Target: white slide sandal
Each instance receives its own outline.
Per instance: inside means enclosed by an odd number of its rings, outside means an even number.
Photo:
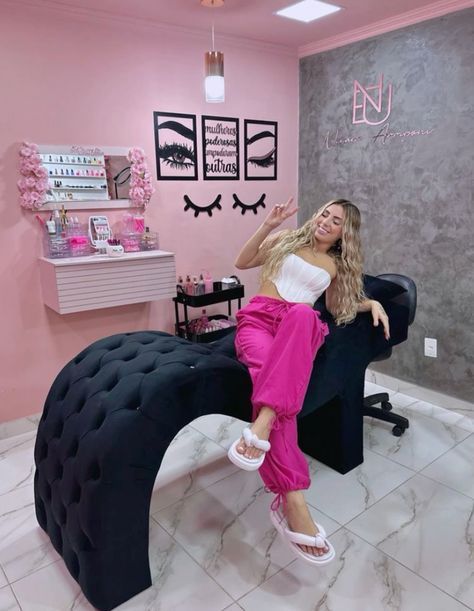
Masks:
[[[279,510],[270,510],[270,518],[273,524],[285,542],[297,558],[302,559],[308,563],[315,565],[325,565],[332,561],[335,557],[335,550],[331,543],[327,540],[324,528],[319,524],[315,522],[316,526],[320,532],[315,536],[311,536],[304,534],[295,532],[290,530],[286,519]],[[319,556],[315,556],[304,551],[299,545],[305,545],[311,547],[325,548],[326,546],[330,549],[324,554]]]
[[[240,468],[249,471],[257,470],[263,463],[265,457],[265,453],[269,451],[271,447],[270,441],[261,440],[247,427],[243,429],[242,436],[247,447],[254,447],[265,452],[259,458],[248,458],[238,452],[237,447],[240,441],[240,438],[232,444],[228,451],[228,457],[231,462]]]

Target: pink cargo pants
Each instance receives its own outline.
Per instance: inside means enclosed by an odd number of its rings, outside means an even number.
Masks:
[[[319,319],[319,313],[306,304],[289,302],[265,296],[258,295],[237,313],[237,330],[235,343],[238,359],[247,366],[253,383],[252,402],[253,408],[252,421],[256,418],[261,407],[268,406],[276,412],[276,418],[269,439],[271,446],[259,471],[267,489],[282,498],[288,491],[306,489],[310,484],[308,463],[298,446],[296,416],[301,410],[316,354],[329,331],[327,325]]]

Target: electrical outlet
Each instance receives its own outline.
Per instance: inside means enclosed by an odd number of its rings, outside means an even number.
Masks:
[[[437,358],[437,340],[433,338],[425,338],[424,343],[424,355],[428,357]]]

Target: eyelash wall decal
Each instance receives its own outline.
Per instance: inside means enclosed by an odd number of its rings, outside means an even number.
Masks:
[[[266,154],[261,156],[248,157],[248,162],[256,166],[263,167],[265,168],[275,164],[275,159],[274,154],[277,148],[274,148]]]
[[[252,210],[257,215],[257,210],[260,206],[264,208],[266,207],[264,201],[266,197],[266,193],[263,193],[256,203],[252,204],[246,204],[241,201],[236,194],[233,194],[234,202],[233,206],[233,210],[239,206],[241,207],[241,214],[244,215],[247,211]]]
[[[212,216],[212,211],[216,208],[220,210],[222,209],[220,201],[223,195],[219,194],[212,203],[206,206],[200,206],[196,204],[186,195],[184,195],[184,199],[187,205],[184,208],[185,211],[191,208],[194,212],[194,216],[197,217],[201,213],[207,212],[209,216],[213,217]]]

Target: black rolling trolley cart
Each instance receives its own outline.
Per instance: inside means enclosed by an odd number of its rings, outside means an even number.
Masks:
[[[228,319],[232,313],[232,301],[237,300],[239,310],[241,307],[241,300],[244,296],[244,287],[238,280],[238,284],[233,285],[229,288],[222,289],[222,282],[214,282],[214,291],[200,295],[191,295],[186,293],[178,288],[177,296],[173,298],[175,309],[175,334],[180,337],[196,342],[211,342],[221,338],[234,330],[233,326],[217,330],[204,333],[194,333],[189,330],[189,321],[188,308],[203,308],[210,305],[227,301],[228,307],[228,315],[213,315],[208,317],[209,321],[221,319]],[[180,321],[179,308],[178,304],[182,304],[184,311],[184,319]]]

